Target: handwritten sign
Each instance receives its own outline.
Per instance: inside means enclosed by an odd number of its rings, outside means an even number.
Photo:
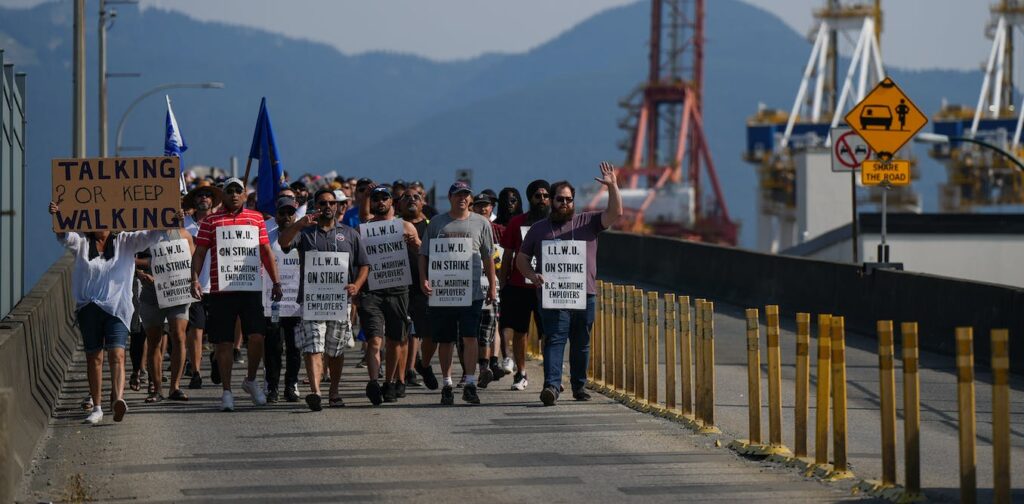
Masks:
[[[250,225],[227,225],[216,228],[218,286],[220,291],[262,291],[262,280],[258,228]]]
[[[150,247],[152,273],[159,307],[165,308],[187,304],[197,300],[192,296],[191,281],[191,253],[187,240],[181,238],[172,240],[162,241]]]
[[[542,274],[544,281],[542,288],[542,309],[562,309],[577,310],[586,309],[586,286],[587,282],[586,263],[586,242],[579,240],[543,240],[542,244],[543,256],[543,269]]]
[[[404,237],[404,223],[400,218],[387,221],[379,221],[360,224],[361,241],[368,259],[370,267],[368,279],[368,288],[372,291],[392,287],[408,286],[411,282],[411,275],[408,254]]]
[[[520,229],[521,235],[521,239],[524,240],[529,230],[532,226],[521,226]],[[531,266],[534,271],[537,271],[537,257],[533,256],[531,259]],[[528,278],[524,278],[526,285],[531,285],[534,283]]]
[[[428,259],[428,276],[432,293],[429,299],[429,306],[470,306],[473,301],[473,265],[472,238],[436,238],[429,241],[430,247]]]
[[[346,289],[348,278],[349,252],[335,252],[307,251],[305,255],[305,264],[303,280],[303,297],[302,314],[303,320],[318,321],[332,320],[336,321],[347,320],[349,309],[349,301]]]
[[[300,317],[302,312],[298,299],[299,288],[301,279],[299,254],[296,248],[286,254],[278,248],[274,252],[279,279],[282,285],[283,296],[279,304],[279,317]],[[272,282],[267,272],[263,269],[263,297],[264,317],[272,317]]]
[[[52,159],[51,164],[52,186],[52,201],[57,202],[61,210],[53,216],[53,230],[57,232],[82,232],[102,230],[123,231],[146,229],[166,229],[180,227],[175,213],[180,210],[181,196],[179,192],[180,159],[176,157],[135,157],[127,158]]]

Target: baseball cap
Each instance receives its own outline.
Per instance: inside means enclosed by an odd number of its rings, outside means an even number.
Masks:
[[[402,179],[397,179],[392,183],[392,187],[401,187],[405,188],[409,185]]]
[[[482,192],[475,196],[473,201],[473,205],[482,204],[494,204],[494,199],[487,193]]]
[[[365,186],[374,184],[373,180],[369,178],[359,178],[356,184],[357,187],[361,186]]]
[[[461,181],[457,181],[450,186],[448,193],[449,196],[459,193],[465,192],[472,193],[470,186],[465,182]]]
[[[236,177],[233,177],[226,180],[223,186],[225,190],[232,185],[237,185],[245,191],[245,185],[242,180]]]
[[[379,186],[374,188],[371,192],[371,198],[378,195],[385,195],[390,198],[392,195],[390,190],[385,186]]]
[[[298,204],[294,198],[290,196],[281,196],[276,201],[276,208],[280,208],[286,206],[296,209],[298,208]]]
[[[344,192],[339,189],[335,189],[337,190],[333,190],[333,192],[335,196],[336,201],[341,202],[346,201],[349,199],[344,193]]]

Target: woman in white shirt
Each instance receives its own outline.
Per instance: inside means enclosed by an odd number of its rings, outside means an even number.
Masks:
[[[75,256],[72,278],[72,289],[76,305],[76,320],[82,335],[84,348],[87,356],[87,366],[90,395],[94,406],[84,423],[95,424],[103,419],[103,411],[100,405],[102,382],[103,350],[107,350],[111,379],[111,402],[115,422],[121,421],[128,409],[123,394],[125,379],[125,349],[133,310],[132,289],[135,267],[135,254],[148,248],[160,239],[161,231],[120,232],[114,235],[107,230],[85,233],[56,233],[58,241]],[[49,210],[51,216],[59,211],[58,205],[50,201]]]

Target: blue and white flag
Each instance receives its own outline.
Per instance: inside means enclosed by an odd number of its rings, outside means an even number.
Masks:
[[[182,153],[188,149],[181,134],[171,106],[169,95],[165,95],[167,103],[167,109],[165,125],[166,130],[165,149],[165,156],[174,156],[180,158]],[[179,189],[182,194],[187,193],[187,187],[184,178],[184,166],[182,164],[179,179]]]

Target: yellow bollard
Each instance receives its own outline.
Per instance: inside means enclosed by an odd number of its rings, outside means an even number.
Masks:
[[[1009,337],[1007,329],[995,329],[991,330],[993,383],[992,396],[992,410],[993,414],[992,429],[994,492],[994,502],[998,504],[1011,502],[1010,423],[1009,370]]]
[[[595,317],[591,332],[590,349],[588,364],[588,375],[593,382],[601,384],[600,372],[601,368],[600,361],[603,333],[603,325],[601,321],[601,304],[602,300],[601,291],[603,286],[603,282],[598,280],[596,285],[597,295],[595,299]]]
[[[694,373],[694,418],[699,421],[704,421],[704,403],[703,346],[703,334],[704,330],[703,317],[705,299],[696,299],[694,305],[694,331],[693,338],[694,342],[693,347]]]
[[[973,331],[972,327],[957,327],[956,333],[958,380],[960,486],[961,502],[969,504],[976,502],[976,432],[974,374]]]
[[[604,384],[606,388],[610,388],[613,382],[613,372],[614,368],[612,363],[615,347],[614,312],[614,293],[612,284],[606,282],[603,288],[604,307],[602,316],[604,335],[604,346],[602,360]]]
[[[646,396],[649,404],[658,406],[659,362],[660,320],[658,306],[659,293],[655,292],[648,292],[647,304],[648,314],[647,359],[647,392]]]
[[[832,317],[832,328],[831,332],[832,344],[832,363],[833,374],[832,378],[833,398],[833,444],[834,458],[832,478],[838,479],[853,477],[848,467],[847,450],[847,394],[845,356],[845,339],[844,316]]]
[[[666,394],[666,408],[673,413],[677,410],[676,393],[677,382],[676,353],[676,345],[677,331],[676,314],[677,310],[675,294],[667,293],[664,296],[665,332],[665,348]]]
[[[815,442],[815,463],[823,466],[828,464],[829,409],[831,390],[831,315],[819,314],[818,319],[817,357],[816,376],[817,380],[816,393],[816,419]]]
[[[645,297],[643,289],[636,289],[634,299],[634,319],[633,348],[634,376],[633,381],[634,387],[633,394],[640,402],[644,402],[646,398],[646,392],[644,386],[644,346],[645,330],[644,324],[645,318]]]
[[[748,427],[750,444],[761,444],[761,396],[759,338],[759,315],[757,309],[745,309],[746,319],[747,365],[748,383]]]
[[[624,392],[624,369],[625,335],[626,331],[625,326],[625,287],[616,285],[614,293],[615,297],[614,327],[615,345],[613,356],[613,375],[614,389],[618,392]]]
[[[634,314],[635,306],[634,301],[635,291],[635,287],[631,286],[627,286],[626,291],[624,319],[624,381],[623,383],[625,395],[630,396],[634,395],[634,363],[633,356],[634,340],[633,336],[634,330]]]
[[[917,323],[905,323],[901,324],[903,356],[904,408],[905,468],[905,487],[909,495],[919,495],[921,490],[920,475],[920,386],[918,372],[918,330]]]
[[[810,313],[796,313],[796,366],[795,387],[796,391],[794,417],[794,457],[807,457],[808,418],[809,398],[809,347]]]
[[[679,333],[681,385],[681,394],[680,398],[681,404],[680,410],[682,415],[693,415],[693,383],[692,376],[693,356],[690,300],[689,296],[680,296],[678,301],[679,313]]]
[[[781,361],[779,309],[777,305],[767,305],[765,309],[767,322],[766,326],[767,338],[768,382],[769,418],[769,444],[774,448],[779,448],[783,446],[782,439]]]
[[[893,321],[877,321],[879,371],[880,385],[880,399],[882,454],[882,486],[893,486],[896,482],[896,426],[894,362]]]
[[[715,430],[715,379],[714,332],[714,302],[705,302],[704,307],[704,327],[702,335],[704,339],[703,350],[703,367],[705,384],[703,388],[705,395],[703,401],[705,409],[703,416],[704,424],[704,430]]]

